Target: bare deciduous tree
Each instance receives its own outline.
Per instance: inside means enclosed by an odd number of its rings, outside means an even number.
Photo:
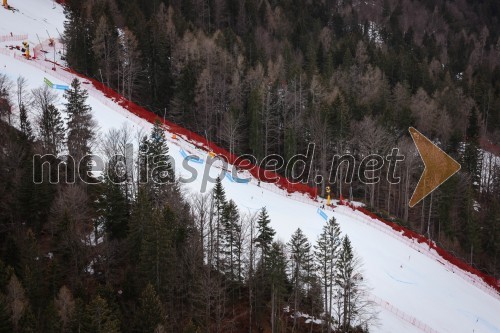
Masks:
[[[119,55],[121,75],[121,93],[130,100],[132,97],[138,84],[138,79],[142,69],[140,61],[140,53],[137,39],[133,33],[129,29],[124,29],[123,33],[119,37],[120,51]]]
[[[243,117],[240,113],[236,114],[238,110],[229,110],[223,117],[221,127],[221,135],[222,139],[227,145],[229,149],[229,154],[235,154],[239,144],[243,137],[243,132],[242,128],[243,124]]]
[[[75,309],[75,302],[72,294],[68,287],[64,285],[60,289],[57,296],[54,301],[56,308],[58,314],[62,324],[62,332],[68,332]]]
[[[10,309],[11,319],[15,330],[17,331],[20,323],[20,320],[25,312],[28,306],[28,300],[25,294],[25,290],[15,274],[14,273],[11,277],[7,286],[7,299],[9,303]]]
[[[116,46],[117,48],[116,39],[113,35],[113,32],[105,16],[101,16],[98,24],[96,30],[95,37],[92,42],[92,48],[99,64],[101,73],[104,72],[104,76],[103,78],[106,85],[110,86],[112,76],[114,71],[113,68],[113,64],[115,60],[116,54]]]

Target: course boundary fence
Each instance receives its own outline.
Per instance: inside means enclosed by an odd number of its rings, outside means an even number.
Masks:
[[[423,322],[415,317],[408,314],[398,308],[394,306],[390,303],[374,295],[370,295],[371,300],[383,308],[387,310],[403,320],[407,322],[416,327],[422,331],[428,333],[439,333],[439,332]]]
[[[171,132],[183,137],[187,141],[199,149],[212,152],[223,157],[231,164],[238,160],[236,156],[217,146],[203,137],[162,118],[120,95],[115,91],[96,80],[89,78],[70,69],[59,66],[47,61],[41,61],[28,60],[22,56],[0,49],[0,53],[12,55],[17,59],[40,69],[52,76],[71,82],[75,76],[90,82],[84,86],[92,96],[108,107],[122,114],[141,126],[141,119],[151,122],[161,121]],[[362,207],[355,208],[351,206],[351,208],[358,210],[367,217],[383,223],[364,222],[396,237],[421,253],[422,247],[415,248],[415,244],[428,244],[429,249],[434,249],[434,251],[423,251],[454,272],[461,276],[472,284],[498,299],[500,288],[500,282],[494,278],[483,273],[465,263],[423,236],[389,221],[384,220]],[[314,205],[312,201],[316,200],[317,194],[316,189],[306,184],[289,182],[286,178],[270,171],[266,171],[255,165],[246,168],[254,178],[261,180],[261,186],[265,185],[268,190],[272,187],[275,193],[287,193],[291,194],[297,192],[304,194],[309,197],[288,195],[291,199]],[[278,179],[271,185],[266,183],[272,179]],[[362,220],[357,214],[353,214],[358,220]],[[278,187],[278,192],[274,185]]]
[[[441,264],[451,272],[459,276],[467,282],[482,290],[496,299],[500,299],[499,295],[495,288],[488,283],[480,276],[472,272],[467,271],[444,258],[436,250],[437,247],[434,242],[430,241],[430,242],[423,236],[419,239],[410,237],[404,234],[404,227],[399,231],[392,228],[386,223],[372,223],[375,218],[365,213],[367,210],[360,207],[355,208],[351,212],[348,206],[345,206],[341,213],[350,217],[364,224],[383,232],[388,235],[404,243],[411,248],[436,261]],[[360,211],[363,214],[356,214],[356,210]],[[425,238],[425,242],[421,241]]]
[[[21,35],[4,35],[0,36],[0,43],[9,42],[21,41],[29,39],[27,34],[23,34]]]

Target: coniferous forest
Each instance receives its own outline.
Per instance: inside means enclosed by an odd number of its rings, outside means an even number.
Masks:
[[[323,182],[315,185],[323,198],[329,185],[335,195],[363,202],[375,214],[416,231],[487,274],[499,278],[500,190],[500,163],[495,163],[500,143],[500,3],[495,0],[400,0],[347,1],[269,0],[115,0],[97,1],[67,0],[64,39],[67,64],[75,70],[100,81],[154,113],[197,133],[234,154],[252,154],[259,160],[270,154],[282,155],[286,162],[297,154],[305,154],[309,143],[315,143],[315,154],[307,174],[322,175]],[[343,236],[335,219],[327,220],[318,239],[307,239],[299,228],[286,242],[277,237],[265,207],[253,215],[241,210],[227,196],[220,180],[206,194],[186,194],[167,158],[148,168],[149,157],[169,154],[167,140],[159,122],[150,133],[137,134],[125,127],[98,134],[85,89],[76,79],[65,94],[66,104],[58,108],[53,92],[42,87],[28,92],[24,77],[12,82],[0,74],[0,185],[0,332],[273,332],[339,332],[368,332],[377,322],[376,308],[369,299],[362,264],[348,238]],[[111,161],[107,168],[114,171],[124,161],[112,159],[137,140],[143,160],[133,167],[139,175],[166,182],[141,183],[123,171],[98,182],[87,167],[75,171],[68,163],[59,175],[75,182],[54,184],[48,181],[53,175],[37,173],[47,161],[55,173],[61,165],[59,158],[32,161],[35,154],[69,154],[76,159],[96,152],[97,137],[100,151]],[[424,167],[407,130],[412,125],[463,165],[461,171],[413,208],[407,205]],[[334,178],[329,177],[331,162],[335,154],[351,153],[359,160],[370,154],[389,155],[394,147],[406,156],[396,171],[401,180],[398,184],[346,182],[343,166]],[[11,104],[19,108],[19,130],[9,126],[3,115]],[[36,122],[29,122],[27,112],[37,113]],[[70,179],[76,171],[81,179]],[[312,179],[301,179],[313,186]]]

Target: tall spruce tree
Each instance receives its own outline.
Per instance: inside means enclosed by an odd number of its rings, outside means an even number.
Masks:
[[[241,241],[241,233],[240,216],[236,205],[232,199],[226,205],[224,212],[224,232],[225,238],[224,249],[224,255],[226,258],[226,268],[225,270],[232,281],[241,281],[242,251],[243,251]]]
[[[81,333],[116,333],[120,332],[120,323],[116,315],[112,310],[107,300],[97,294],[92,300],[86,307],[84,317],[85,319],[83,323]]]
[[[340,302],[341,307],[340,308],[342,312],[339,315],[341,319],[339,324],[342,331],[346,332],[351,330],[351,321],[353,313],[352,314],[354,295],[357,291],[356,284],[354,255],[351,243],[347,235],[342,240],[342,246],[337,263],[337,271],[335,279],[336,286],[339,288]]]
[[[286,269],[286,264],[287,264],[285,252],[285,245],[280,242],[273,242],[270,246],[268,258],[268,273],[266,276],[270,285],[271,323],[272,332],[277,332],[281,331],[278,327],[282,327],[284,323],[281,322],[281,316],[279,315],[284,305],[284,301],[288,284]]]
[[[147,63],[146,68],[148,80],[150,97],[154,104],[162,107],[170,101],[172,89],[171,50],[170,40],[168,30],[169,15],[167,6],[161,2],[156,13],[149,21],[146,28],[149,32],[148,38],[145,44],[149,55],[146,59]]]
[[[94,28],[92,29],[94,22],[91,20],[85,18],[86,15],[82,13],[82,1],[70,1],[64,7],[66,19],[64,23],[64,37],[66,49],[66,58],[71,67],[81,72],[87,73],[91,73],[94,67],[94,58],[92,46]]]
[[[88,95],[87,91],[82,88],[79,80],[75,78],[72,82],[70,89],[65,91],[64,96],[66,98],[67,128],[67,143],[69,155],[73,157],[76,163],[83,167],[83,170],[79,169],[80,176],[84,179],[87,179],[87,173],[90,169],[88,156],[91,152],[91,145],[95,135],[94,131],[95,123],[92,117],[91,108],[86,102]]]
[[[307,281],[311,267],[309,267],[311,260],[311,246],[301,229],[299,228],[293,234],[288,244],[291,256],[291,265],[293,289],[293,303],[295,314],[299,311],[300,304],[301,300],[305,294],[304,286]],[[297,315],[294,315],[294,328],[296,327]]]
[[[156,330],[164,327],[166,317],[165,316],[164,309],[160,299],[152,284],[147,284],[141,295],[138,308],[136,313],[135,326],[134,332],[141,333],[157,332]]]
[[[140,152],[139,163],[140,182],[145,185],[150,197],[158,207],[164,199],[168,189],[172,187],[168,186],[175,183],[175,174],[168,155],[169,150],[165,133],[161,123],[157,120],[154,125],[149,137],[144,137],[139,148]]]
[[[43,108],[39,123],[39,130],[41,138],[42,143],[45,151],[43,152],[57,155],[61,151],[64,139],[64,125],[60,111],[52,104],[50,104],[45,108]]]
[[[269,225],[270,221],[267,210],[264,206],[259,215],[257,223],[257,228],[258,234],[255,240],[256,246],[261,249],[261,259],[264,267],[269,256],[271,247],[275,233],[275,230]]]
[[[225,213],[227,203],[224,189],[221,182],[221,180],[218,176],[213,191],[213,197],[214,215],[212,220],[215,222],[210,224],[211,231],[210,231],[213,244],[213,253],[215,257],[215,264],[218,270],[222,269],[223,265],[224,257],[224,245],[225,241],[224,232],[226,214]]]
[[[96,218],[103,227],[110,239],[124,239],[128,232],[129,203],[120,185],[113,182],[109,179],[106,179],[99,187],[97,200],[95,202],[97,207],[96,208],[97,218]]]
[[[324,309],[327,316],[327,324],[331,324],[331,317],[333,297],[333,286],[335,281],[336,267],[336,263],[339,253],[339,249],[341,244],[340,229],[334,217],[333,216],[323,228],[322,232],[318,238],[317,243],[314,247],[315,249],[315,259],[319,277],[323,290]]]
[[[144,240],[146,230],[146,226],[152,218],[153,206],[145,189],[139,188],[135,201],[131,208],[131,215],[129,224],[128,243],[128,247],[130,250],[132,261],[138,262],[143,240]]]
[[[153,209],[152,218],[145,221],[143,237],[140,250],[140,272],[144,277],[146,282],[153,284],[159,294],[163,295],[168,283],[167,278],[170,265],[169,260],[173,250],[172,237],[169,226],[174,223],[174,213],[167,207]]]
[[[33,133],[30,121],[29,120],[27,114],[27,108],[26,106],[23,102],[19,107],[20,127],[23,137],[28,141],[32,141],[33,139]]]

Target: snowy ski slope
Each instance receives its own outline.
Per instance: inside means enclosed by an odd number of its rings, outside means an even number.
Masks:
[[[379,306],[380,326],[373,328],[373,332],[395,333],[404,332],[479,332],[500,333],[500,299],[498,293],[484,284],[479,278],[458,269],[439,257],[434,251],[429,251],[425,244],[414,243],[385,225],[347,207],[341,206],[332,211],[325,211],[328,217],[335,216],[343,233],[348,234],[357,253],[364,263],[364,272],[368,284],[372,290],[372,298]],[[300,194],[289,195],[272,185],[262,183],[261,188],[253,178],[249,184],[234,183],[227,176],[223,182],[228,197],[233,199],[243,211],[256,212],[263,206],[267,207],[278,238],[286,241],[299,226],[313,243],[321,230],[324,220],[317,212],[318,204]],[[62,8],[58,5],[54,8],[52,0],[9,0],[10,4],[20,10],[14,13],[0,8],[0,37],[27,34],[32,47],[38,44],[37,33],[43,43],[47,38],[47,31],[53,37],[58,37],[57,30],[62,33],[64,17]],[[45,77],[55,84],[69,84],[73,76],[59,68],[55,71],[51,70],[52,65],[42,59],[27,61],[16,51],[7,50],[4,45],[21,44],[16,41],[0,42],[0,72],[5,73],[14,81],[19,75],[27,77],[31,89],[41,86]],[[149,131],[152,125],[117,105],[89,84],[83,84],[89,91],[89,102],[102,133],[111,128],[118,128],[126,124],[134,129]],[[170,142],[170,153],[175,160],[177,175],[189,176],[181,167],[183,156],[181,150],[206,158],[206,152],[198,150],[195,145],[179,138]],[[188,192],[199,192],[203,181],[201,176],[185,187]],[[201,175],[207,164],[189,162]],[[220,169],[212,168],[210,174],[215,178]]]

